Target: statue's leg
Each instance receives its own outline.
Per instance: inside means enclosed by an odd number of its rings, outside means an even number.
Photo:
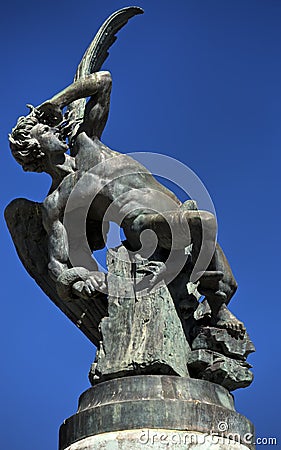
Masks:
[[[245,327],[226,307],[232,297],[237,289],[237,285],[227,260],[220,246],[216,242],[216,221],[213,215],[205,211],[192,210],[188,211],[177,210],[170,212],[166,212],[162,214],[141,214],[134,220],[130,227],[130,231],[134,233],[139,239],[141,232],[147,229],[153,230],[157,236],[159,246],[169,250],[172,248],[176,250],[182,249],[193,243],[192,253],[193,265],[195,265],[203,243],[203,251],[210,256],[211,261],[208,267],[201,276],[198,289],[200,293],[206,297],[211,309],[213,322],[222,327],[243,332]]]
[[[206,271],[200,279],[199,292],[207,297],[210,304],[215,303],[213,309],[217,311],[224,302],[227,305],[237,289],[237,284],[230,267],[227,259],[218,243],[216,243],[215,251],[211,261]]]
[[[237,284],[230,267],[227,259],[218,243],[217,243],[215,252],[211,262],[207,270],[200,279],[198,290],[202,295],[204,295],[212,311],[212,320],[213,324],[219,327],[224,328],[244,336],[245,330],[244,324],[240,321],[228,310],[227,306],[237,289]],[[215,275],[221,273],[221,278]],[[201,304],[204,309],[204,302]],[[201,314],[198,310],[197,314]]]
[[[222,249],[217,242],[214,255],[209,266],[207,270],[210,271],[219,271],[223,273],[223,276],[219,284],[219,288],[226,296],[224,303],[227,305],[233,296],[237,289],[237,284],[229,264],[227,259]]]
[[[179,209],[174,211],[154,214],[141,214],[136,217],[130,225],[130,231],[134,233],[139,237],[143,231],[149,229],[154,231],[157,236],[159,247],[170,250],[170,249],[179,250],[183,249],[192,243],[194,247],[194,252],[198,254],[202,245],[202,236],[204,235],[204,246],[206,243],[206,249],[212,249],[211,256],[214,252],[216,239],[216,219],[212,214],[206,211],[183,211]],[[204,229],[204,234],[202,232]]]

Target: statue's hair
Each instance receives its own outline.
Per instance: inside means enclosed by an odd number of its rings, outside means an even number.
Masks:
[[[31,112],[27,116],[23,116],[19,118],[16,125],[9,136],[10,146],[12,154],[18,163],[22,166],[24,170],[29,170],[36,171],[41,169],[42,160],[45,155],[41,148],[37,139],[31,137],[30,132],[34,126],[40,123],[38,112],[34,107]]]

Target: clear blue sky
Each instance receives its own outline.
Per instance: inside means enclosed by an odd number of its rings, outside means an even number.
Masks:
[[[277,0],[139,0],[137,4],[145,9],[145,15],[134,18],[121,32],[104,67],[112,72],[113,84],[111,112],[103,138],[106,144],[120,152],[151,151],[173,156],[192,168],[206,185],[215,205],[219,222],[219,240],[229,259],[240,287],[229,308],[245,323],[258,351],[249,359],[254,367],[255,380],[251,387],[235,393],[237,410],[253,421],[259,437],[280,436],[280,296],[275,287],[280,275],[280,203],[279,198],[281,131],[281,3]],[[24,270],[18,259],[2,217],[1,222],[2,249],[1,268],[1,342],[3,350],[1,376],[1,447],[6,450],[56,449],[59,424],[75,412],[78,395],[88,387],[87,375],[95,350],[91,344],[46,297]],[[13,198],[24,197],[39,201],[45,197],[49,186],[49,178],[41,174],[24,173],[10,155],[7,135],[19,115],[27,114],[26,103],[39,104],[70,83],[81,56],[103,20],[113,11],[130,4],[117,0],[95,0],[34,2],[14,0],[3,4],[1,10],[1,95],[2,111],[0,125],[1,155],[1,211]]]

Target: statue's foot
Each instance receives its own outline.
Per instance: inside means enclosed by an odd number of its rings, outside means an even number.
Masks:
[[[243,322],[239,321],[228,309],[224,303],[219,310],[215,322],[215,326],[225,329],[232,335],[242,338],[244,337],[246,330],[245,326],[244,326]]]

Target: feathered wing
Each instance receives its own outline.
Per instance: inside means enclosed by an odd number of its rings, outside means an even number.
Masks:
[[[50,278],[47,267],[48,263],[48,238],[42,223],[42,204],[25,199],[19,198],[11,202],[7,207],[5,211],[5,219],[17,252],[22,263],[27,271],[45,293],[55,304],[89,339],[94,345],[98,346],[101,339],[98,328],[100,321],[107,313],[107,298],[102,293],[93,300],[73,299],[70,298],[64,301],[59,297],[56,288],[55,282]]]
[[[129,19],[138,14],[142,14],[143,12],[142,8],[136,7],[127,7],[114,12],[102,25],[88,48],[84,54],[75,74],[74,81],[83,78],[89,74],[100,70],[104,62],[108,56],[108,51],[117,38],[116,35],[119,30],[127,23]]]
[[[129,19],[144,12],[142,8],[138,7],[127,7],[114,12],[102,25],[89,46],[84,54],[75,74],[74,81],[84,78],[91,73],[99,71],[109,54],[108,50],[117,39],[116,35],[121,28],[127,23]],[[79,99],[70,104],[67,109],[71,122],[76,124],[83,120],[86,99]]]

